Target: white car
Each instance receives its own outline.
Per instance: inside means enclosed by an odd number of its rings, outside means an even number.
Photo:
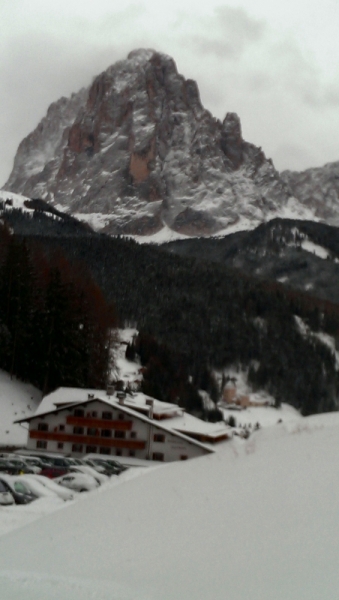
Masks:
[[[67,488],[81,492],[90,491],[96,489],[100,485],[96,479],[91,476],[84,473],[74,472],[53,479],[56,483],[63,486]]]
[[[83,473],[92,476],[99,484],[99,485],[108,481],[109,477],[97,471],[92,467],[83,465],[79,465],[75,466],[71,466],[69,470],[72,472],[77,473]]]
[[[41,485],[46,489],[51,491],[65,501],[74,499],[74,493],[58,484],[53,480],[47,477],[40,475],[34,475],[30,475],[22,476],[26,479],[28,478],[36,482]]]

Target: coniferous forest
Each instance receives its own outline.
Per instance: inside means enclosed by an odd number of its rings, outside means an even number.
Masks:
[[[31,382],[46,393],[60,386],[72,386],[102,388],[106,383],[110,365],[110,328],[115,326],[115,316],[113,308],[108,305],[99,287],[82,265],[70,264],[60,249],[48,255],[44,253],[41,247],[28,245],[26,241],[9,234],[8,230],[2,226],[0,233],[0,367],[23,380]]]
[[[13,236],[4,227],[1,231],[0,267],[0,333],[1,339],[0,366],[46,391],[61,385],[101,387],[105,384],[109,367],[109,328],[115,323],[135,326],[141,334],[130,352],[137,354],[144,368],[143,390],[166,401],[175,401],[206,418],[197,389],[206,389],[214,400],[218,400],[218,390],[212,375],[215,370],[226,372],[228,367],[246,369],[253,388],[266,390],[274,396],[277,405],[286,401],[306,414],[338,409],[339,402],[339,382],[335,353],[320,337],[325,332],[337,343],[339,339],[339,305],[270,281],[259,281],[219,263],[211,262],[202,256],[191,257],[175,255],[156,246],[140,245],[133,241],[96,234],[72,222],[65,224],[36,212],[33,217],[21,213],[18,221],[12,212]]]
[[[71,265],[85,264],[108,303],[115,303],[120,326],[132,325],[138,328],[142,336],[151,336],[171,353],[172,361],[179,354],[192,381],[197,387],[204,371],[225,370],[231,366],[248,370],[249,380],[254,388],[265,389],[275,397],[277,403],[288,402],[306,414],[337,409],[339,384],[335,356],[332,350],[317,337],[317,332],[326,332],[335,339],[339,337],[339,309],[337,305],[285,288],[281,285],[270,282],[260,282],[222,265],[195,258],[177,256],[153,246],[139,245],[133,241],[96,234],[83,236],[31,236],[22,238],[32,248],[37,244],[43,248],[49,263],[56,252],[61,250]],[[174,394],[164,384],[160,375],[162,368],[155,369],[153,359],[153,368],[148,368],[148,393],[157,389],[163,391],[158,395],[169,400]],[[295,316],[300,317],[313,334],[306,335],[300,329]],[[157,364],[161,366],[161,357],[156,352]]]

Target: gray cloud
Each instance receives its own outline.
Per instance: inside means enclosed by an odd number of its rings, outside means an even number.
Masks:
[[[213,16],[203,20],[197,18],[197,28],[201,30],[201,33],[191,36],[191,42],[199,53],[204,54],[212,54],[219,58],[239,58],[248,46],[261,41],[265,35],[266,29],[266,24],[261,20],[254,19],[247,14],[243,9],[228,7],[218,7],[214,12]]]

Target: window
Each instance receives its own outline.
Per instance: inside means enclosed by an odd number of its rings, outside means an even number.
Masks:
[[[84,410],[82,409],[75,409],[74,412],[74,416],[79,417],[84,417]]]
[[[38,440],[36,446],[37,448],[46,449],[47,447],[47,441]]]
[[[152,460],[159,461],[164,461],[164,455],[163,453],[155,452],[154,452],[152,456]]]
[[[14,487],[15,491],[21,494],[30,494],[30,492],[26,486],[21,482],[14,482]]]
[[[97,434],[97,429],[95,428],[87,428],[87,435],[94,436],[98,435]]]
[[[101,447],[100,446],[99,451],[100,454],[104,454],[109,455],[111,452],[110,448]]]
[[[126,416],[122,413],[119,413],[118,416],[119,421],[120,420],[124,420],[124,416]]]
[[[60,424],[59,427],[59,431],[64,431],[65,429],[65,425]]]
[[[114,437],[117,438],[121,439],[125,438],[126,434],[125,431],[116,430],[114,433]]]
[[[135,439],[137,436],[137,432],[133,431],[130,433],[130,438],[133,439]]]
[[[102,429],[101,432],[101,437],[108,437],[106,438],[112,437],[112,430],[108,429]]]
[[[63,443],[59,442],[58,441],[57,448],[59,449],[63,449],[64,445]]]
[[[96,453],[97,451],[97,447],[92,445],[87,445],[86,448],[86,453]]]
[[[75,426],[77,427],[73,427],[73,433],[75,434],[82,435],[84,433],[84,429],[83,427],[79,427]]]
[[[83,450],[83,445],[81,444],[73,444],[72,447],[72,452],[82,452]]]
[[[134,457],[135,455],[135,451],[134,450],[130,450],[129,453],[129,455],[130,457]]]
[[[188,456],[186,455],[181,455],[180,458],[180,460],[187,460],[188,458]]]
[[[122,450],[120,449],[116,449],[116,456],[122,456]]]
[[[59,467],[69,467],[69,463],[67,459],[61,458],[54,458],[53,461],[53,465]]]
[[[108,420],[112,420],[112,412],[104,411],[102,414],[102,419]]]
[[[98,414],[97,411],[92,411],[91,415],[93,418],[97,418]]]
[[[38,431],[48,431],[48,424],[46,423],[38,423]]]
[[[154,434],[153,438],[155,442],[165,442],[165,435],[163,434]]]

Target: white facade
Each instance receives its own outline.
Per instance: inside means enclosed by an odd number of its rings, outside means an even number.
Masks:
[[[28,419],[29,425],[28,441],[27,448],[35,451],[39,450],[74,456],[82,456],[89,453],[106,454],[113,456],[135,456],[135,458],[168,462],[187,459],[207,454],[214,451],[209,446],[176,431],[170,429],[170,418],[166,417],[166,426],[161,424],[162,415],[153,414],[151,409],[148,416],[139,411],[142,406],[135,406],[134,410],[120,403],[116,397],[110,399],[94,397],[81,402],[64,403],[53,410],[46,412],[41,412]]]

